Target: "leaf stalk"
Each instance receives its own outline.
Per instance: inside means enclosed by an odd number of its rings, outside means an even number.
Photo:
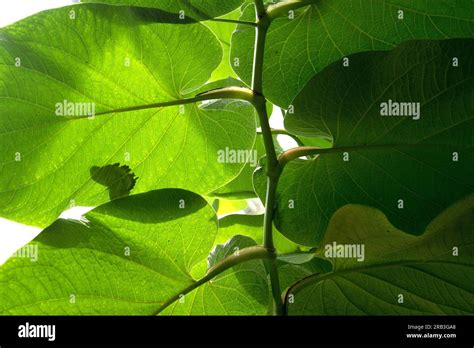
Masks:
[[[250,89],[243,87],[231,86],[212,90],[201,93],[191,98],[181,99],[170,101],[148,104],[115,109],[97,113],[93,116],[107,115],[108,114],[119,113],[142,110],[189,104],[212,100],[225,99],[235,99],[248,101],[253,104],[254,102],[254,94]],[[90,115],[73,117],[72,119],[90,118]]]
[[[238,254],[234,254],[227,257],[209,269],[205,276],[196,281],[162,304],[158,310],[152,315],[157,315],[191,291],[208,282],[221,273],[241,263],[253,260],[262,259],[275,259],[277,254],[260,246],[255,246],[240,250]]]

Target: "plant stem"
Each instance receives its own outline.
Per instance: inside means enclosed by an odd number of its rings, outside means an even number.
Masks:
[[[255,0],[255,4],[257,15],[258,18],[262,18],[265,14],[266,10],[265,8],[264,1],[262,0]]]
[[[267,185],[263,233],[263,247],[273,253],[275,252],[272,233],[273,225],[274,210],[276,203],[276,192],[279,175],[279,165],[276,153],[271,130],[266,109],[266,100],[263,94],[263,75],[264,55],[266,36],[270,23],[262,0],[256,0],[257,22],[254,56],[251,87],[254,94],[254,99],[253,103],[257,111],[259,118],[267,159]],[[265,261],[267,271],[270,277],[270,281],[273,300],[273,315],[283,315],[284,311],[277,267],[276,259],[271,259]]]
[[[282,294],[279,281],[279,276],[276,262],[275,258],[270,260],[265,260],[266,266],[270,276],[270,280],[273,299],[273,315],[278,316],[284,316],[286,312],[285,309],[282,298]]]
[[[212,22],[217,22],[230,23],[242,25],[247,25],[256,27],[257,25],[255,22],[238,20],[227,19],[219,18],[213,18],[208,20]]]
[[[264,50],[266,39],[266,34],[268,30],[269,21],[260,21],[259,25],[256,29],[256,38],[254,50],[254,60],[252,76],[252,85],[251,87],[254,92],[255,93],[260,96],[263,96],[263,70]]]
[[[319,272],[310,275],[299,280],[286,289],[284,294],[283,295],[284,308],[285,314],[288,310],[288,298],[290,294],[294,295],[301,289],[310,284],[317,278],[322,274]]]
[[[278,183],[279,177],[277,176],[268,176],[267,180],[266,197],[265,202],[265,206],[264,227],[264,242],[263,246],[269,250],[275,250],[274,246],[272,236],[273,221],[275,208],[276,196],[276,191]]]
[[[286,164],[293,160],[304,156],[308,156],[312,155],[319,154],[322,149],[318,147],[308,146],[303,146],[291,149],[290,149],[282,153],[278,158],[280,169],[281,171],[286,165]],[[328,150],[330,149],[325,149]]]
[[[273,222],[276,198],[276,192],[279,178],[279,174],[274,176],[268,176],[267,181],[267,186],[265,207],[264,226],[264,248],[271,251],[275,251],[272,234],[273,230]],[[269,274],[273,300],[273,315],[284,315],[284,309],[281,295],[281,291],[277,266],[275,259],[265,261],[267,270]]]
[[[196,281],[180,292],[163,303],[160,307],[153,315],[157,315],[173,303],[178,300],[183,296],[195,289],[211,280],[216,276],[230,268],[247,261],[258,259],[275,259],[276,255],[272,252],[260,246],[256,246],[243,249],[238,253],[227,257],[209,269],[205,276]]]
[[[266,101],[264,97],[256,94],[253,102],[254,107],[255,107],[259,117],[259,121],[261,129],[261,134],[263,139],[267,160],[268,161],[267,172],[268,175],[272,175],[272,172],[276,172],[278,165],[278,159],[277,157],[271,128],[269,124],[267,111],[266,110]]]
[[[435,146],[446,146],[441,144],[383,144],[377,145],[368,145],[346,146],[337,147],[329,148],[322,148],[311,146],[303,146],[295,148],[290,149],[284,152],[278,157],[280,173],[283,169],[287,163],[298,158],[307,156],[345,152],[363,150],[378,150],[382,149],[405,148],[429,148]]]
[[[195,97],[170,101],[150,104],[134,106],[110,110],[103,112],[96,113],[95,116],[118,113],[157,108],[189,104],[203,101],[219,99],[235,99],[244,100],[253,103],[253,92],[247,88],[243,87],[226,87],[212,90],[196,95]],[[89,114],[84,116],[79,116],[73,117],[70,119],[90,118]]]

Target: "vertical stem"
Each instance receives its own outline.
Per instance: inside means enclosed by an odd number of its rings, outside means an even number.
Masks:
[[[266,36],[268,29],[269,24],[265,17],[258,20],[258,25],[256,29],[256,36],[254,52],[254,60],[252,78],[252,88],[258,95],[263,95],[263,69],[264,51]]]
[[[267,186],[265,210],[264,223],[264,247],[268,250],[273,251],[275,250],[272,236],[273,221],[275,208],[276,196],[276,192],[279,176],[268,176],[267,181]],[[284,315],[284,307],[281,296],[281,291],[277,266],[275,258],[265,260],[267,270],[269,274],[273,299],[273,315]]]
[[[263,77],[264,51],[267,31],[270,23],[265,16],[257,20],[259,21],[256,30],[256,37],[254,51],[254,55],[252,79],[251,87],[254,94],[254,105],[258,113],[262,135],[264,142],[268,163],[268,167],[270,171],[278,169],[278,161],[273,140],[272,132],[269,123],[266,108],[266,100],[263,94]]]
[[[279,276],[277,267],[275,259],[266,259],[264,261],[266,265],[267,271],[269,272],[273,299],[273,316],[285,316],[285,310],[281,295],[282,295],[279,282]]]
[[[276,192],[279,175],[279,167],[271,130],[266,109],[266,100],[263,94],[263,74],[264,52],[266,36],[270,23],[262,0],[255,0],[257,15],[257,21],[252,80],[252,88],[254,95],[254,105],[258,113],[267,159],[267,185],[264,222],[264,247],[271,252],[275,251],[272,234],[274,211],[276,203]],[[283,315],[284,311],[277,267],[276,259],[265,260],[266,269],[270,277],[271,288],[273,299],[273,315]]]
[[[255,0],[255,5],[257,13],[257,16],[258,18],[262,18],[266,11],[263,0]]]
[[[276,206],[276,192],[278,181],[278,176],[267,176],[267,183],[265,204],[264,229],[264,239],[263,246],[271,251],[276,251],[273,243],[272,233],[274,213]]]
[[[272,130],[269,124],[269,119],[266,108],[266,101],[264,97],[254,90],[254,100],[253,104],[257,111],[260,125],[261,129],[261,133],[263,140],[267,159],[268,163],[267,168],[267,174],[271,175],[273,172],[273,176],[277,175],[279,166],[279,164],[273,140]]]

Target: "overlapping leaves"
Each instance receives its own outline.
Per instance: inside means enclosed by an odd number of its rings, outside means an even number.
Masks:
[[[255,139],[255,120],[253,108],[248,104],[238,101],[213,104],[203,108],[193,104],[77,119],[57,115],[58,105],[73,105],[74,116],[78,116],[76,106],[94,108],[96,113],[126,107],[181,99],[204,84],[221,61],[222,50],[214,35],[202,24],[190,21],[182,23],[159,10],[134,7],[85,4],[43,12],[0,30],[0,148],[0,216],[38,226],[46,226],[65,209],[75,205],[94,206],[109,200],[108,189],[91,179],[91,169],[115,164],[126,165],[137,179],[132,194],[163,187],[180,187],[203,193],[210,192],[227,183],[239,174],[244,164],[225,165],[218,162],[217,151],[226,147],[238,150],[251,149]]]
[[[28,315],[46,314],[51,315],[148,315],[156,313],[164,303],[195,282],[191,274],[193,267],[205,260],[213,245],[217,232],[217,219],[214,211],[201,197],[188,191],[173,189],[164,189],[118,199],[101,206],[86,214],[85,221],[59,220],[43,231],[40,236],[24,248],[37,248],[37,261],[24,257],[12,257],[0,270],[0,314]],[[173,312],[184,310],[191,304],[193,314],[265,314],[268,307],[268,290],[263,266],[259,260],[236,266],[195,292],[206,292],[206,301],[194,304],[195,294],[184,295],[173,307]],[[224,252],[221,259],[229,254]],[[25,252],[18,255],[29,255]]]
[[[292,285],[288,290],[286,296],[287,311],[291,315],[460,315],[472,315],[474,296],[474,260],[473,256],[474,201],[472,195],[448,209],[430,223],[425,233],[421,236],[413,236],[396,229],[380,211],[350,204],[335,213],[322,247],[317,256],[333,262],[333,272],[308,276]]]
[[[330,64],[356,52],[392,49],[402,42],[415,39],[468,38],[474,36],[474,8],[470,0],[390,0],[386,1],[374,0],[317,0],[307,2],[313,4],[297,11],[285,12],[271,24],[267,37],[263,75],[264,81],[264,94],[270,101],[286,109],[310,79]],[[240,63],[233,68],[245,82],[250,83],[252,70],[254,38],[254,28],[242,25],[235,32],[232,43],[232,59],[238,58]],[[241,18],[248,20],[255,19],[253,7],[249,6]]]
[[[176,18],[182,20],[189,17],[198,20],[205,20],[207,19],[221,16],[235,9],[242,4],[244,0],[173,0],[83,0],[84,3],[104,3],[112,5],[133,6],[159,9],[168,12]]]
[[[430,221],[446,207],[473,191],[474,161],[472,150],[474,143],[474,89],[473,40],[413,41],[390,52],[363,53],[351,56],[351,66],[347,68],[337,63],[329,67],[310,82],[294,101],[295,112],[286,116],[285,123],[289,131],[307,136],[331,138],[333,147],[312,160],[297,160],[287,165],[280,180],[275,225],[287,238],[305,245],[317,245],[322,239],[332,214],[343,205],[356,203],[379,208],[398,229],[414,234],[422,233]],[[420,119],[413,115],[399,116],[381,116],[381,106],[389,101],[396,102],[420,103]],[[263,191],[262,170],[255,175],[256,185]]]
[[[226,45],[235,24],[227,23],[220,33],[217,22],[209,22],[221,44],[207,27],[197,22],[228,14],[245,1],[87,0],[106,4],[88,4],[47,11],[0,30],[0,172],[0,216],[45,227],[68,205],[96,205],[116,199],[89,212],[83,221],[57,220],[26,248],[39,248],[38,261],[14,256],[0,270],[0,314],[155,314],[206,271],[206,255],[208,267],[262,240],[262,216],[231,216],[223,219],[218,233],[215,213],[198,194],[180,189],[149,190],[165,187],[185,188],[199,193],[234,198],[253,197],[250,178],[254,168],[248,163],[220,163],[217,153],[220,149],[264,151],[256,139],[254,110],[248,103],[228,100],[83,118],[84,107],[93,106],[98,113],[125,107],[183,99],[210,87],[243,82],[229,79],[229,61],[244,82],[250,83],[255,33],[254,26],[239,26],[233,37],[230,56]],[[435,39],[472,37],[474,30],[474,13],[470,1],[330,0],[308,2],[309,6],[274,20],[268,33],[264,66],[264,94],[269,100],[285,108],[292,104],[285,120],[285,127],[308,143],[328,147],[313,159],[291,161],[280,178],[275,224],[284,236],[275,232],[275,244],[279,252],[278,263],[283,287],[290,286],[285,298],[288,314],[472,314],[473,283],[472,232],[472,196],[463,200],[432,221],[444,208],[474,191],[474,135],[473,40],[414,41],[383,54],[406,40],[424,38]],[[270,307],[266,271],[260,259],[236,265],[172,303],[161,314],[251,315],[266,314]],[[327,256],[323,247],[332,243],[364,245],[366,253],[358,260]],[[382,117],[380,106],[393,103],[420,104],[420,114]],[[255,186],[263,198],[266,179],[263,167],[254,176]],[[256,17],[252,6],[247,7],[241,19],[253,21]],[[74,115],[58,115],[58,111],[72,103]],[[321,247],[315,255],[302,245]]]

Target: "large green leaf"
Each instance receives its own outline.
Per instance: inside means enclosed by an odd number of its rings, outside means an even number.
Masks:
[[[274,20],[270,27],[267,38],[263,71],[265,96],[272,102],[284,108],[288,107],[293,99],[312,77],[328,65],[353,53],[364,51],[391,49],[403,41],[414,39],[436,39],[473,37],[474,33],[474,7],[471,0],[353,0],[322,0],[295,12],[295,17],[285,16]],[[239,58],[240,64],[233,68],[246,83],[250,83],[252,70],[255,29],[241,24],[233,35],[231,59]],[[248,20],[255,18],[253,6],[249,6],[241,18]],[[403,11],[403,19],[399,19],[399,11]]]
[[[270,302],[269,297],[269,290],[265,268],[263,262],[258,260],[243,263],[233,267],[230,271],[223,272],[212,280],[193,291],[186,296],[187,300],[181,302],[178,300],[161,313],[164,315],[263,315],[267,314]],[[227,257],[234,254],[247,247],[255,246],[256,242],[252,239],[248,237],[239,235],[230,239],[224,244],[217,245],[208,258],[208,267],[210,268]]]
[[[195,282],[192,276],[192,269],[208,256],[217,234],[217,219],[214,211],[203,198],[191,192],[178,189],[164,189],[114,200],[95,209],[86,215],[84,221],[58,220],[25,248],[37,248],[38,259],[34,262],[27,258],[13,257],[0,268],[0,314],[19,315],[149,315],[154,313],[167,301]],[[220,314],[224,313],[241,314],[265,314],[268,306],[268,288],[262,261],[252,261],[247,263],[235,266],[194,291],[206,293],[205,300],[192,314]],[[210,259],[210,267],[235,252],[233,243],[231,248],[216,247]],[[194,303],[196,296],[191,293],[180,298],[177,305]],[[256,243],[236,243],[242,249]]]
[[[72,205],[98,205],[109,199],[110,187],[93,180],[94,170],[117,164],[128,167],[131,176],[137,178],[132,194],[164,187],[186,188],[200,193],[212,192],[237,176],[245,164],[226,165],[218,161],[217,151],[227,148],[250,150],[255,140],[256,121],[253,108],[247,103],[237,101],[216,103],[202,107],[195,104],[97,116],[93,119],[56,116],[56,104],[65,101],[76,103],[94,103],[97,112],[125,107],[180,99],[205,83],[221,60],[222,50],[214,35],[200,23],[175,24],[159,10],[89,4],[46,11],[0,30],[0,173],[0,216],[38,226],[46,226],[63,210]],[[132,187],[126,187],[120,191],[126,193]]]
[[[334,147],[313,160],[296,160],[287,165],[280,180],[275,224],[284,235],[294,241],[306,245],[317,245],[321,240],[331,216],[339,207],[349,203],[368,205],[382,210],[396,227],[413,234],[421,234],[429,222],[446,207],[474,190],[474,155],[472,149],[474,142],[474,79],[474,40],[449,40],[410,42],[390,52],[359,53],[351,57],[351,68],[345,68],[337,64],[330,66],[311,81],[294,101],[295,113],[287,115],[285,122],[290,131],[309,136],[326,136],[332,140]],[[415,120],[410,117],[381,117],[381,104],[389,100],[404,102],[419,102],[421,106],[421,119]],[[261,193],[265,185],[262,170],[258,170],[255,179]],[[453,57],[459,58],[459,67],[453,67]],[[342,91],[339,86],[347,86]]]
[[[199,195],[183,190],[165,189],[118,199],[96,208],[85,216],[87,222],[67,220],[58,220],[40,234],[28,247],[37,246],[38,258],[35,263],[26,258],[13,257],[0,267],[0,314],[31,315],[46,314],[50,315],[67,314],[93,315],[98,314],[152,314],[163,303],[193,282],[189,274],[192,267],[207,256],[217,232],[217,220],[213,210]]]
[[[199,20],[205,20],[211,18],[218,17],[230,12],[240,6],[245,1],[243,0],[171,0],[80,0],[84,3],[104,3],[112,5],[123,5],[143,7],[160,9],[174,15],[177,19],[181,14],[185,19],[188,17]]]
[[[413,236],[402,232],[393,227],[380,211],[370,208],[354,205],[349,205],[339,210],[334,216],[324,241],[324,246],[337,246],[343,250],[356,250],[357,246],[364,246],[363,260],[349,257],[350,253],[331,255],[328,247],[321,248],[317,255],[333,262],[333,272],[308,277],[292,286],[287,293],[287,307],[291,315],[425,315],[429,314],[448,315],[473,314],[474,290],[474,196],[471,196],[449,208],[433,221],[422,236]],[[288,295],[293,295],[290,303]]]

